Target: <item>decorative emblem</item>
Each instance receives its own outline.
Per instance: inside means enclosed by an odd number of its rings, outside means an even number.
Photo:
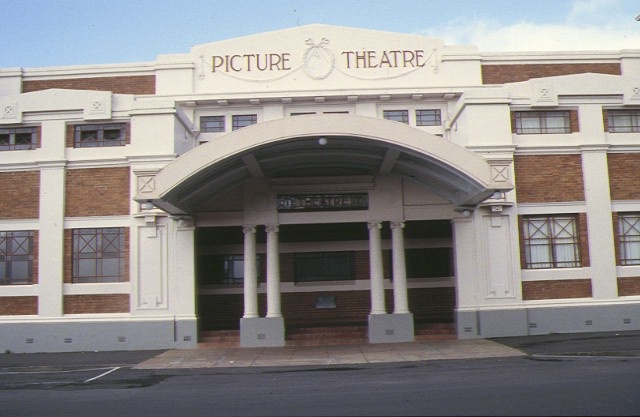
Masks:
[[[138,191],[141,193],[147,193],[154,192],[155,190],[155,177],[151,176],[140,176],[142,177],[138,177]]]
[[[508,166],[492,165],[491,168],[491,177],[493,181],[498,182],[508,182],[509,180],[509,171]]]
[[[311,38],[305,39],[305,44],[309,46],[304,53],[303,58],[303,65],[305,73],[311,78],[316,79],[323,79],[329,76],[333,69],[335,60],[332,51],[325,45],[329,45],[329,40],[323,37],[319,43],[315,43]]]
[[[10,119],[16,117],[16,105],[12,104],[8,104],[3,107],[2,112],[2,118]]]

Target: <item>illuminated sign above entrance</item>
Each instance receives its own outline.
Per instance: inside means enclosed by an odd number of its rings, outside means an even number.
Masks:
[[[279,195],[277,199],[277,207],[279,211],[331,211],[354,210],[364,210],[368,209],[368,195],[365,193],[358,193],[356,194],[318,194],[296,195]]]

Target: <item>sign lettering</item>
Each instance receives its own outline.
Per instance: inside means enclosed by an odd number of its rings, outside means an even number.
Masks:
[[[329,211],[352,210],[364,210],[368,209],[368,196],[365,192],[361,194],[322,194],[300,195],[279,195],[277,199],[277,207],[279,211]]]

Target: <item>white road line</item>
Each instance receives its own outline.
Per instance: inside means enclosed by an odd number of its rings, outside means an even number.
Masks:
[[[86,383],[94,381],[115,371],[121,368],[119,367],[114,367],[108,371],[101,374],[92,378],[83,381],[83,383]]]
[[[87,369],[82,369],[60,370],[34,371],[20,371],[0,372],[0,376],[5,375],[14,375],[35,374],[47,374],[68,373],[89,372],[94,371],[98,371],[108,369],[113,369],[111,368],[91,368]]]

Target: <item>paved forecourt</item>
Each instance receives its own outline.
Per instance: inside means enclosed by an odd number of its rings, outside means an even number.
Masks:
[[[469,340],[446,340],[420,341],[408,343],[351,345],[339,346],[314,346],[263,348],[215,348],[204,345],[192,350],[169,350],[136,365],[133,369],[156,369],[254,367],[314,365],[343,365],[365,363],[404,362],[453,359],[465,359],[525,356],[522,351],[485,339],[471,339]]]

